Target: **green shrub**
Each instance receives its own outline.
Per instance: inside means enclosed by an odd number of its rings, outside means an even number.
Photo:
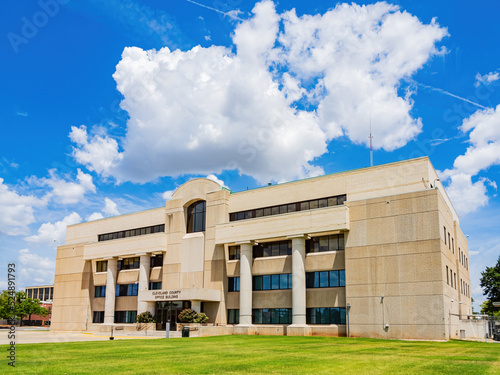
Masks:
[[[182,310],[178,317],[180,322],[183,323],[190,323],[194,322],[194,320],[197,314],[194,310],[190,309],[185,309],[183,310]]]
[[[183,323],[205,323],[208,321],[208,317],[203,313],[195,313],[197,312],[191,309],[184,309],[179,315],[178,317],[180,322]]]
[[[136,321],[138,323],[155,323],[155,319],[149,311],[147,311],[138,315],[137,314]]]
[[[206,323],[208,320],[209,319],[205,313],[198,313],[195,318],[194,321],[194,323]]]

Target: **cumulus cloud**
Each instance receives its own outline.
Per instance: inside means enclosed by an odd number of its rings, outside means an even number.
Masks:
[[[0,177],[0,233],[4,233],[10,235],[26,234],[28,231],[28,225],[29,225],[35,222],[34,211],[35,208],[44,206],[48,203],[46,199],[41,199],[31,195],[21,195],[5,184],[3,179]]]
[[[475,78],[476,79],[475,83],[475,87],[479,87],[481,85],[487,85],[500,79],[500,75],[499,72],[491,72],[484,75],[482,75],[478,73],[477,74]]]
[[[104,214],[105,214],[108,216],[115,216],[120,214],[120,213],[115,202],[110,199],[106,197],[105,198],[105,206],[103,210]]]
[[[86,221],[92,221],[102,219],[106,217],[119,215],[120,213],[117,205],[114,201],[107,197],[105,197],[104,202],[104,206],[102,210],[102,212],[95,212],[90,215],[86,218]]]
[[[69,181],[61,178],[56,175],[56,170],[49,170],[49,178],[43,178],[31,177],[30,182],[35,185],[42,186],[49,186],[51,189],[47,196],[59,203],[66,204],[72,204],[79,203],[83,198],[86,193],[91,192],[96,193],[96,188],[93,183],[91,175],[83,172],[79,169],[77,171],[76,181]]]
[[[321,15],[306,15],[298,17],[294,10],[278,15],[272,1],[264,1],[255,5],[252,18],[238,23],[232,39],[237,52],[221,46],[195,47],[188,51],[164,49],[146,51],[135,47],[125,48],[114,75],[117,87],[124,97],[121,106],[129,115],[126,138],[120,143],[106,135],[88,136],[85,126],[73,127],[69,137],[75,144],[73,155],[77,161],[104,176],[113,176],[119,181],[147,182],[161,176],[178,176],[184,174],[206,175],[233,169],[254,177],[260,182],[281,181],[323,174],[323,169],[314,164],[316,158],[327,152],[328,141],[346,135],[354,143],[366,144],[370,116],[375,148],[393,150],[403,146],[421,131],[421,120],[410,115],[413,105],[410,89],[400,95],[400,84],[424,65],[433,56],[444,52],[435,46],[448,32],[434,20],[426,26],[413,16],[385,2],[365,6],[342,4]]]
[[[99,212],[94,212],[86,218],[86,221],[91,221],[103,219],[105,217]]]
[[[73,156],[77,161],[91,170],[101,174],[106,177],[110,169],[116,165],[123,157],[118,150],[118,144],[116,140],[104,135],[104,136],[96,134],[91,137],[88,135],[86,127],[83,125],[79,127],[72,126],[69,135],[70,139],[78,146],[73,148]]]
[[[169,191],[165,191],[162,195],[162,198],[166,200],[170,200],[171,199],[173,194],[176,191],[174,190],[167,190]]]
[[[206,177],[206,178],[211,180],[217,183],[223,187],[226,188],[228,188],[223,181],[215,176],[216,175],[211,174]]]
[[[472,178],[492,166],[500,164],[500,104],[495,108],[488,108],[483,110],[479,110],[467,118],[463,120],[460,130],[465,133],[469,133],[469,139],[470,145],[464,154],[457,157],[454,162],[453,168],[439,173],[443,180],[449,179],[450,183],[446,189],[455,207],[459,213],[466,214],[486,205],[488,202],[487,187],[489,186],[496,190],[497,186],[495,181],[491,181],[484,178],[477,178],[476,182],[472,183]],[[463,204],[463,196],[467,196],[468,204]]]
[[[24,285],[29,286],[37,284],[53,284],[54,280],[55,266],[55,261],[48,257],[44,257],[32,252],[28,249],[21,249],[19,253],[18,259],[21,266],[20,269],[20,280]]]
[[[73,212],[65,217],[61,221],[57,221],[54,223],[48,222],[41,225],[38,230],[38,234],[31,236],[26,238],[27,241],[31,242],[44,244],[49,246],[55,243],[58,245],[60,244],[64,244],[65,240],[67,226],[80,223],[82,219],[76,212]]]

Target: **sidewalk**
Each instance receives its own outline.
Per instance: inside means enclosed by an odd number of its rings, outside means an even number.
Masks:
[[[34,327],[16,327],[15,336],[15,340],[16,344],[35,343],[50,343],[67,342],[90,341],[104,341],[109,340],[109,333],[99,332],[88,332],[62,331],[52,332],[44,328]],[[128,332],[118,331],[113,334],[114,340],[129,339],[157,339],[166,338],[166,331],[148,331]],[[0,345],[7,345],[11,341],[8,337],[8,330],[0,329]],[[181,338],[181,332],[170,332],[170,338]],[[191,331],[189,337],[197,337],[199,332]]]

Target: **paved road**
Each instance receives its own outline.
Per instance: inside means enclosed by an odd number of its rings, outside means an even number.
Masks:
[[[16,327],[15,336],[15,340],[16,344],[33,343],[48,343],[65,342],[88,341],[98,341],[109,340],[109,334],[100,332],[52,332],[46,329],[41,329],[33,327]],[[165,338],[165,332],[148,332],[148,336],[143,332],[134,332],[131,334],[125,334],[121,332],[113,334],[116,340],[125,339],[156,339]],[[10,330],[2,329],[0,331],[0,345],[5,345],[10,343],[8,336]],[[181,332],[171,332],[170,337],[181,337]]]

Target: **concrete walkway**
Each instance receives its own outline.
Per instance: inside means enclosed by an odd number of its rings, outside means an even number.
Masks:
[[[109,333],[101,332],[88,332],[62,331],[52,332],[45,328],[43,329],[32,327],[16,327],[15,336],[15,344],[36,343],[50,343],[67,342],[90,341],[105,341],[109,340]],[[132,332],[117,331],[113,336],[115,340],[130,339],[157,339],[166,338],[166,331]],[[8,337],[10,330],[0,329],[0,345],[8,345],[11,341]],[[182,336],[181,332],[170,332],[170,338],[179,338]],[[191,331],[189,337],[198,336],[198,332]]]

